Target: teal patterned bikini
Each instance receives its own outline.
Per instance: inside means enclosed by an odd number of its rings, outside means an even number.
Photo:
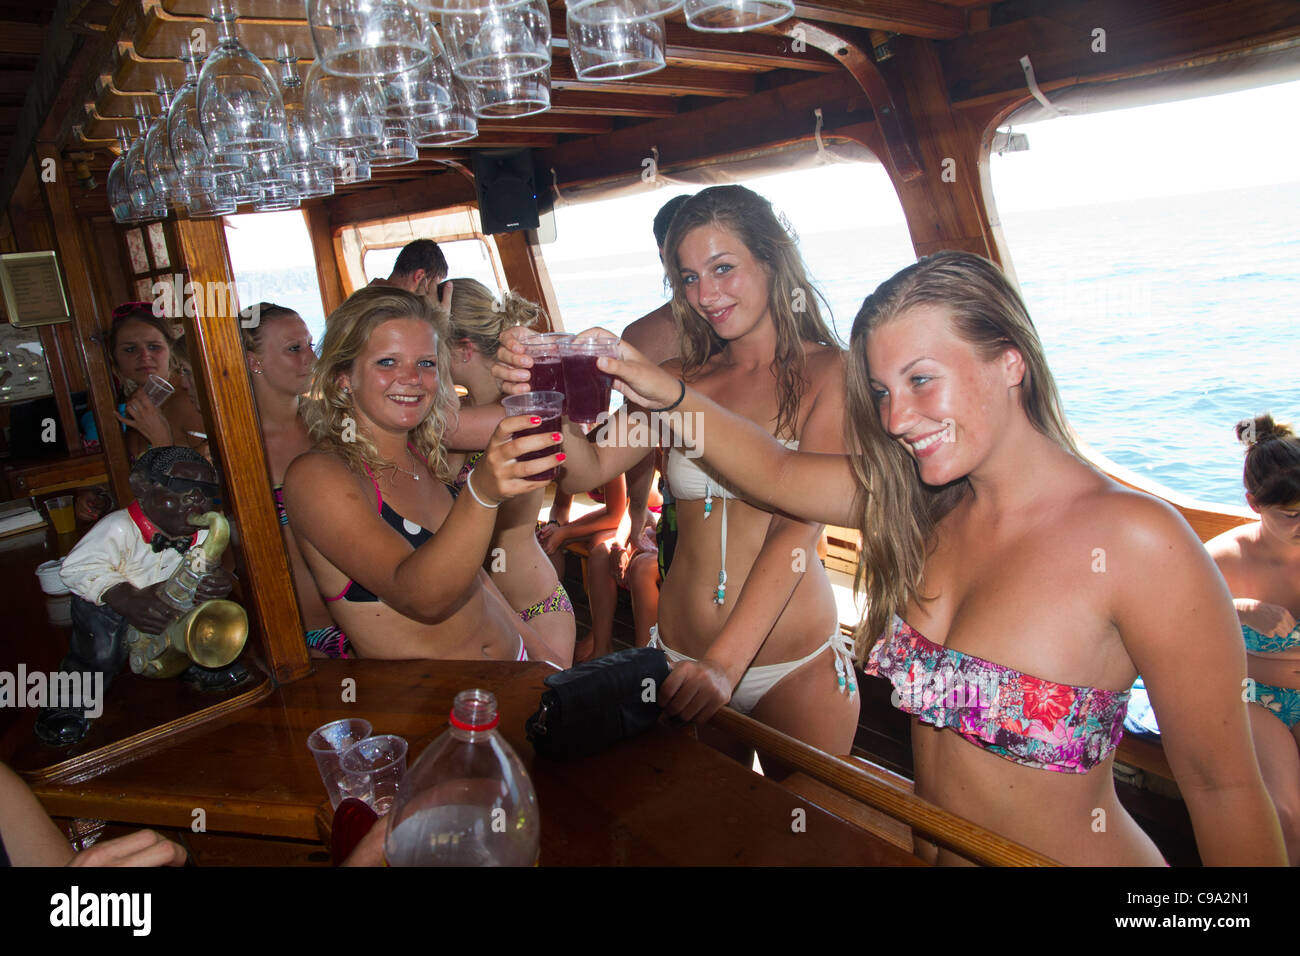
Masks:
[[[1264,684],[1256,682],[1254,686],[1255,695],[1254,700],[1284,722],[1288,728],[1294,728],[1300,721],[1300,690]],[[1258,654],[1275,653],[1300,647],[1300,624],[1286,635],[1266,635],[1246,625],[1241,625],[1246,648],[1249,652]]]

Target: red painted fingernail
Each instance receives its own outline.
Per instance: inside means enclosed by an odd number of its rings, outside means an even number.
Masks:
[[[536,425],[541,423],[541,418],[534,416],[530,418],[530,424]]]
[[[558,453],[556,457],[557,457],[557,462],[563,462],[567,456],[563,453]]]
[[[551,437],[553,442],[558,442],[562,440],[562,435],[559,433],[553,433]]]

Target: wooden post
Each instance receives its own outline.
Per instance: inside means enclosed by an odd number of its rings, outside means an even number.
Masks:
[[[116,501],[123,504],[133,499],[128,483],[128,459],[123,432],[116,417],[115,392],[99,326],[98,315],[101,304],[96,299],[88,270],[95,253],[84,247],[77,216],[73,208],[65,175],[57,175],[52,182],[42,182],[40,187],[52,228],[53,244],[59,255],[68,289],[77,345],[88,379],[91,407],[97,422],[111,488]],[[63,172],[57,144],[42,142],[37,144],[36,155],[38,164],[53,157],[59,173]]]
[[[545,328],[538,326],[539,331],[564,328],[559,304],[540,250],[529,238],[529,233],[521,231],[493,235],[505,273],[512,289],[528,300],[541,306],[546,316]]]
[[[206,408],[211,446],[219,461],[242,552],[247,578],[243,590],[245,600],[260,621],[267,661],[276,680],[283,683],[305,676],[311,670],[296,596],[271,495],[268,468],[237,318],[226,314],[235,285],[220,220],[185,220],[176,225],[183,257],[193,285],[193,299],[186,299],[185,324],[196,376]],[[207,290],[214,290],[210,304]],[[207,311],[220,302],[222,307]]]
[[[329,210],[321,201],[304,204],[302,208],[312,246],[324,315],[328,316],[343,303],[346,295],[336,256]]]
[[[909,115],[916,132],[922,175],[904,180],[885,149],[880,155],[900,197],[917,257],[950,248],[977,253],[1000,265],[1015,281],[988,185],[980,131],[974,128],[965,116],[952,108],[938,57],[930,41],[900,36],[892,39],[895,55],[881,70]]]

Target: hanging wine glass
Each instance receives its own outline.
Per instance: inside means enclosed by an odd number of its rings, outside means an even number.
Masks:
[[[198,193],[190,192],[186,208],[190,219],[203,219],[236,214],[237,204],[234,199],[221,193],[216,187],[214,178],[214,188],[210,191]]]
[[[322,197],[333,195],[335,190],[334,171],[332,166],[324,164],[318,164],[313,166],[291,169],[290,174],[295,190],[302,199]]]
[[[285,122],[284,109],[278,86],[265,65],[237,40],[234,30],[235,14],[229,0],[216,0],[212,16],[218,27],[219,43],[207,56],[198,80],[197,103],[203,135],[211,154],[234,156],[283,147],[285,138]]]
[[[129,142],[125,131],[119,129],[119,153],[111,167],[106,182],[106,188],[109,205],[116,222],[125,223],[130,221],[132,214],[130,191],[126,181],[126,160],[129,150]]]
[[[311,129],[308,122],[305,104],[305,89],[296,67],[297,59],[287,42],[281,42],[279,46],[276,59],[282,66],[279,84],[285,112],[286,149],[283,156],[283,163],[286,168],[291,169],[306,167],[318,162]]]
[[[132,216],[135,221],[166,218],[167,207],[154,192],[144,160],[144,152],[149,125],[149,114],[147,105],[140,99],[135,103],[138,134],[128,150],[124,170],[132,208]]]
[[[163,110],[152,124],[146,137],[144,156],[146,170],[155,193],[164,203],[177,208],[183,207],[188,201],[188,194],[182,177],[173,160],[167,133],[168,120],[173,93],[164,79],[159,84],[157,92]]]
[[[578,80],[601,81],[645,75],[665,68],[664,23],[662,18],[645,17],[625,20],[612,18],[596,22],[579,21],[571,6],[565,22],[570,56]]]
[[[317,61],[310,69],[305,86],[305,104],[308,126],[312,132],[314,147],[319,158],[330,158],[326,154],[340,150],[353,150],[378,145],[383,139],[383,92],[374,78],[343,76],[327,73]]]
[[[406,121],[395,118],[385,118],[384,123],[384,137],[381,144],[366,151],[372,167],[389,167],[407,164],[418,160],[418,149],[413,141],[411,131]]]
[[[615,23],[627,23],[639,20],[661,18],[682,8],[684,0],[566,0],[567,16],[576,22],[590,24]]]
[[[365,149],[348,149],[335,152],[333,172],[336,186],[347,185],[369,181],[372,177],[372,168]]]
[[[516,118],[543,112],[550,107],[550,72],[549,67],[531,74],[470,82],[466,84],[471,96],[475,115],[479,118]]]
[[[414,117],[410,120],[414,141],[418,147],[443,147],[473,139],[477,134],[477,118],[474,112],[472,97],[466,85],[454,77],[452,86],[453,102],[449,108],[439,113]]]
[[[211,198],[217,190],[216,173],[233,171],[243,165],[243,160],[227,169],[215,169],[199,123],[199,61],[189,43],[181,42],[181,60],[185,66],[185,81],[174,97],[166,119],[166,131],[168,146],[172,147],[172,159],[191,199],[200,198],[198,203],[190,202],[190,216],[203,220],[204,212],[195,215],[195,208],[206,209],[212,206]]]
[[[550,12],[545,0],[493,0],[492,5],[472,12],[443,12],[442,17],[442,38],[454,72],[466,81],[489,81],[531,74],[549,67],[551,61],[550,48],[551,39]]]
[[[454,80],[450,65],[436,30],[430,29],[430,46],[432,54],[429,62],[414,69],[383,77],[382,83],[386,116],[405,119],[440,112],[452,107],[454,99],[452,87]]]
[[[684,11],[688,26],[702,32],[740,32],[773,25],[793,15],[795,6],[793,0],[685,0]]]
[[[317,60],[328,73],[349,76],[381,76],[410,70],[428,62],[431,55],[427,18],[419,14],[413,0],[307,0],[306,9]]]

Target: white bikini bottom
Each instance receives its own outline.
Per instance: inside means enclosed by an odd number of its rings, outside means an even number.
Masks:
[[[852,654],[852,642],[845,636],[837,632],[812,652],[799,660],[776,664],[750,667],[734,689],[729,705],[739,713],[749,714],[771,688],[786,676],[814,659],[828,647],[832,649],[840,694],[847,693],[852,700],[857,690]],[[671,663],[697,660],[670,648],[661,641],[657,625],[651,625],[649,646],[662,649]]]

